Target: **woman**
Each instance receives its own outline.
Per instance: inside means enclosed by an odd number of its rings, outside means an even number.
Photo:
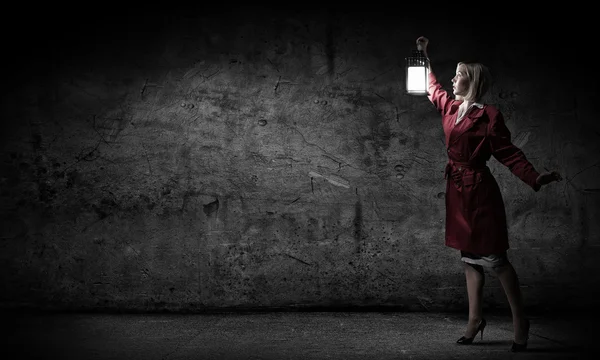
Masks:
[[[471,344],[480,331],[482,338],[486,322],[482,314],[482,296],[485,277],[484,268],[495,272],[501,283],[510,305],[514,331],[514,338],[511,351],[526,351],[530,323],[525,315],[518,277],[506,254],[509,247],[504,203],[497,183],[486,164],[491,156],[509,168],[511,172],[537,192],[544,185],[563,179],[557,171],[539,173],[527,159],[524,153],[511,142],[511,135],[498,108],[481,102],[490,85],[489,69],[479,63],[467,63],[459,62],[453,80],[453,99],[437,81],[430,64],[429,69],[428,97],[441,114],[449,162],[445,168],[446,186],[446,226],[445,245],[460,250],[465,273],[469,306],[467,330],[457,343],[465,345]],[[427,47],[430,40],[422,36],[417,39],[417,45],[428,59]]]

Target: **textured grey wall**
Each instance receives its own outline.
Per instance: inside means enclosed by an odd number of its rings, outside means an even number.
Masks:
[[[404,57],[410,54],[419,35],[429,36],[437,76],[449,87],[458,60],[479,60],[491,66],[497,82],[488,100],[502,109],[515,139],[538,169],[559,169],[566,180],[535,193],[492,158],[490,165],[505,195],[512,249],[509,254],[520,274],[528,306],[550,308],[595,305],[598,285],[600,229],[598,138],[600,134],[593,88],[580,73],[585,68],[567,56],[571,34],[544,23],[531,30],[527,22],[500,14],[480,16],[478,24],[463,24],[452,13],[433,13],[320,9],[308,11],[244,7],[227,10],[215,7],[189,11],[127,11],[119,15],[98,12],[88,16],[37,18],[29,24],[39,31],[16,37],[2,99],[0,276],[2,305],[76,309],[195,310],[214,308],[245,308],[387,306],[411,310],[442,310],[465,308],[464,276],[457,252],[443,245],[445,150],[439,116],[426,98],[404,95]],[[499,283],[490,273],[485,289],[486,307],[508,308]]]

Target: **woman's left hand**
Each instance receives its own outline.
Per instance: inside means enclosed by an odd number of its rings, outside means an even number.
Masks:
[[[556,171],[548,171],[550,172],[545,172],[540,174],[537,178],[536,183],[540,185],[546,185],[554,181],[560,181],[562,180],[562,176]]]

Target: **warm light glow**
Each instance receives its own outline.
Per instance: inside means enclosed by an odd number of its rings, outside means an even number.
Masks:
[[[413,94],[426,94],[427,90],[427,83],[428,71],[427,67],[421,66],[409,66],[407,69],[407,92]]]

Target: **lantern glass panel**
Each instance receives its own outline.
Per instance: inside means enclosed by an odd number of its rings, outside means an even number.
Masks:
[[[427,83],[428,71],[427,67],[423,66],[408,66],[407,71],[407,92],[413,94],[425,94],[427,90]]]

